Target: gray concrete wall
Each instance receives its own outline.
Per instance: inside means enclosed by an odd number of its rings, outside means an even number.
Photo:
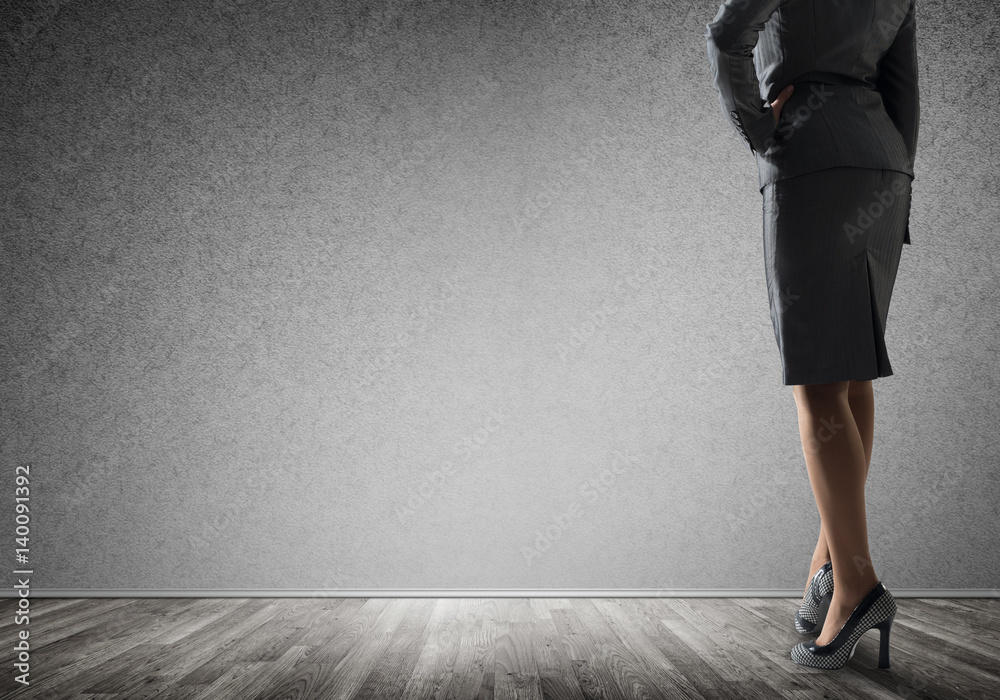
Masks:
[[[804,463],[791,388],[783,386],[764,280],[761,202],[753,157],[725,123],[709,75],[703,34],[718,2],[191,2],[18,3],[4,23],[2,102],[2,465],[10,530],[15,466],[30,464],[31,550],[34,589],[803,588],[819,522]],[[876,570],[891,588],[997,588],[1000,373],[998,366],[997,15],[987,1],[921,1],[917,9],[923,111],[911,219],[912,246],[905,247],[889,316],[887,344],[896,375],[876,381],[876,443],[868,490],[869,527]]]

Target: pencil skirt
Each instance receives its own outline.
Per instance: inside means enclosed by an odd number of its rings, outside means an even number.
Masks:
[[[776,181],[763,187],[763,248],[771,319],[780,355],[784,385],[829,383],[847,380],[866,380],[893,375],[884,339],[888,310],[901,254],[910,205],[912,177],[901,171],[844,166],[828,168]]]

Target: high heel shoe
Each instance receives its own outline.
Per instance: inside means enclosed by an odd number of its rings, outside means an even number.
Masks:
[[[826,669],[838,669],[844,666],[853,655],[858,642],[865,632],[876,627],[880,632],[880,648],[878,669],[890,668],[889,651],[889,633],[897,609],[893,596],[880,580],[856,607],[847,621],[831,642],[826,645],[816,645],[814,640],[795,645],[791,651],[791,658],[796,664]]]
[[[796,630],[801,634],[811,634],[817,630],[821,630],[827,614],[832,597],[834,586],[834,580],[832,572],[832,562],[828,562],[813,575],[802,604],[794,618]]]

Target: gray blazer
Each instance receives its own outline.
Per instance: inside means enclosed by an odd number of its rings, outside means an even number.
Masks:
[[[725,0],[714,20],[706,25],[707,53],[724,116],[756,156],[760,188],[780,179],[835,166],[853,166],[899,170],[912,178],[919,123],[919,103],[914,0]],[[795,84],[795,91],[782,107],[779,123],[775,124],[770,104],[787,84]],[[910,244],[908,216],[904,242]]]

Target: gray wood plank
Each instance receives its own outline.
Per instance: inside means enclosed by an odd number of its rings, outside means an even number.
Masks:
[[[283,676],[247,699],[261,700],[288,695],[296,697],[302,694],[308,697],[321,697],[327,700],[347,700],[357,693],[366,676],[370,673],[377,659],[387,648],[395,631],[413,606],[412,599],[393,599],[373,598],[367,600],[346,623],[341,633],[334,636],[325,644],[314,649]]]
[[[484,632],[484,621],[485,601],[481,599],[460,599],[450,601],[448,608],[453,609],[457,625],[451,639],[457,641],[456,655],[442,657],[443,669],[448,673],[445,697],[474,697],[483,685],[488,673],[492,674],[493,655],[489,656],[490,667],[487,669],[487,658],[496,642],[495,635],[488,631]],[[492,689],[492,675],[490,675],[490,686]]]
[[[448,599],[437,599],[428,623],[423,647],[412,672],[403,690],[402,700],[426,700],[430,698],[445,697],[444,693],[452,680],[452,672],[435,666],[440,653],[443,658],[447,658],[447,652],[443,650],[454,636],[454,629],[458,624],[452,612],[453,608]]]
[[[791,620],[799,599],[639,598],[259,599],[61,599],[33,620],[33,638],[51,640],[32,649],[33,684],[26,690],[8,678],[0,698],[78,698],[86,700],[266,700],[279,697],[354,700],[410,700],[524,698],[551,700],[706,698],[710,700],[836,697],[882,700],[897,698],[993,698],[1000,683],[1000,664],[994,645],[1000,631],[998,599],[901,599],[892,634],[892,669],[877,670],[878,632],[868,631],[847,666],[834,672],[797,666],[788,658],[791,647],[807,638],[795,633]]]
[[[409,613],[403,620],[393,635],[387,652],[381,655],[352,700],[381,700],[385,698],[398,698],[402,696],[429,636],[429,623],[437,601],[433,599],[415,599]]]
[[[217,650],[231,643],[235,636],[259,623],[262,616],[261,611],[276,604],[273,599],[254,598],[250,599],[234,599],[240,604],[233,609],[227,604],[228,613],[184,636],[175,644],[146,643],[140,644],[100,664],[93,666],[72,680],[74,690],[92,693],[131,693],[154,679],[170,678],[174,683],[195,664],[200,663],[205,649]]]
[[[536,656],[536,664],[543,696],[547,700],[584,700],[584,694],[576,679],[572,662],[566,653],[564,643],[552,617],[552,607],[546,605],[544,614],[536,624],[537,643],[534,648]],[[548,599],[534,599],[543,601]]]
[[[280,658],[272,662],[266,661],[243,664],[237,663],[199,693],[192,695],[192,688],[188,686],[176,686],[166,689],[162,695],[151,696],[159,700],[225,700],[249,697],[256,688],[275,681],[304,658],[310,647],[292,646]],[[124,695],[119,700],[128,700]]]
[[[667,621],[681,621],[680,615],[672,608],[660,605],[660,599],[620,599],[621,604],[633,613],[633,619],[638,627],[657,648],[703,697],[712,698],[717,696],[725,682],[709,662],[670,629]],[[658,617],[663,613],[667,613],[666,617]]]
[[[620,683],[627,693],[638,692],[652,700],[659,698],[680,698],[699,700],[700,694],[695,687],[643,632],[640,623],[619,606],[616,599],[582,599],[581,604],[591,609],[590,627],[600,626],[612,632],[622,644],[623,652],[620,661]]]
[[[617,640],[613,634],[602,629],[591,630],[580,616],[577,604],[579,599],[572,599],[573,607],[566,609],[552,609],[551,614],[563,644],[563,650],[572,663],[575,678],[586,698],[605,698],[612,700],[627,698],[627,694],[619,687],[614,669],[608,666],[608,658],[614,651],[613,643]]]

